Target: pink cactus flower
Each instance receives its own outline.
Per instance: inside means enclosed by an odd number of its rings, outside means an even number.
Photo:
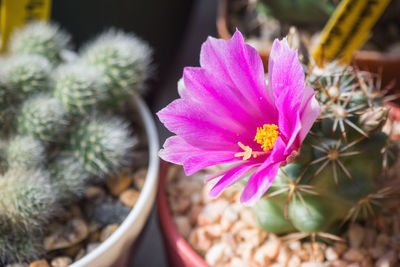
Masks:
[[[162,123],[176,135],[168,138],[159,154],[162,159],[177,164],[183,165],[186,174],[190,175],[208,166],[226,163],[235,163],[212,178],[220,178],[210,192],[211,196],[216,197],[228,186],[245,177],[251,175],[241,195],[241,202],[245,205],[251,206],[265,193],[275,178],[279,167],[288,163],[298,154],[301,144],[320,113],[320,107],[314,96],[314,90],[305,84],[305,75],[296,51],[289,48],[286,39],[274,41],[269,60],[268,86],[265,78],[263,64],[256,50],[245,43],[240,31],[236,31],[232,38],[227,41],[210,37],[202,46],[200,56],[200,67],[185,67],[178,90],[181,97],[171,103],[157,114]]]

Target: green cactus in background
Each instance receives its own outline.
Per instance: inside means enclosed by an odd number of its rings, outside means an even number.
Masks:
[[[126,100],[134,91],[139,92],[143,91],[145,87],[145,82],[151,73],[151,59],[152,51],[146,43],[134,35],[124,33],[120,31],[113,30],[109,30],[90,43],[83,49],[81,54],[83,59],[87,64],[95,67],[103,73],[106,77],[106,87],[110,103],[119,103]]]
[[[54,216],[57,210],[56,197],[52,186],[49,179],[49,175],[46,171],[38,169],[12,168],[7,171],[0,179],[0,229],[8,229],[19,232],[22,235],[37,230],[43,230],[48,219]]]
[[[399,190],[392,186],[384,185],[384,173],[397,157],[398,147],[382,129],[388,117],[388,109],[384,103],[386,91],[380,91],[379,84],[371,73],[357,71],[349,67],[332,66],[332,64],[323,69],[312,68],[308,72],[308,82],[316,91],[322,110],[320,117],[314,125],[301,148],[300,154],[294,162],[280,168],[277,177],[265,196],[256,205],[253,209],[261,227],[274,233],[281,234],[298,231],[308,234],[313,234],[336,231],[340,225],[348,221],[364,219],[378,210],[377,201],[391,196]]]
[[[53,97],[45,95],[39,95],[25,101],[22,106],[17,116],[17,132],[22,135],[27,135],[38,139],[44,142],[53,142],[60,139],[60,134],[62,134],[67,125],[66,114],[65,110],[59,100]]]
[[[48,24],[42,21],[36,21],[28,24],[12,33],[9,44],[8,46],[11,54],[32,54],[44,56],[46,58],[53,64],[58,64],[62,61],[61,54],[62,50],[66,49],[69,44],[70,36],[59,28],[56,24]]]
[[[31,137],[27,136],[16,136],[6,144],[5,153],[5,157],[10,168],[34,168],[38,167],[42,164],[45,159],[45,149],[41,142]]]
[[[3,63],[4,65],[2,72],[2,78],[4,82],[13,92],[16,97],[21,100],[26,98],[30,94],[35,93],[46,90],[48,87],[48,80],[50,72],[51,66],[47,59],[41,56],[37,55],[19,55],[10,58]]]
[[[59,201],[71,201],[83,195],[86,183],[87,183],[89,176],[88,174],[78,162],[72,157],[59,157],[51,163],[49,167],[51,176],[51,182],[57,193],[56,196]]]
[[[54,78],[54,94],[61,102],[68,113],[75,114],[86,114],[105,99],[106,95],[104,81],[104,75],[95,68],[87,65],[81,62],[77,62],[60,66],[56,71]]]
[[[267,15],[271,15],[276,18],[280,21],[285,23],[299,25],[308,25],[313,26],[320,25],[324,25],[334,11],[339,1],[335,0],[328,0],[324,1],[316,0],[262,0],[259,4],[258,11],[262,13],[266,13]]]
[[[95,176],[103,177],[108,174],[114,173],[124,166],[129,165],[129,155],[137,140],[131,134],[130,128],[129,124],[118,117],[103,117],[95,116],[81,123],[72,134],[69,141],[74,158],[83,166],[86,171]]]

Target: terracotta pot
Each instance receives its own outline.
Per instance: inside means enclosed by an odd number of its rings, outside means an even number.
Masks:
[[[178,267],[208,267],[208,265],[192,248],[180,234],[175,224],[168,206],[168,203],[166,193],[166,177],[170,164],[163,161],[161,163],[159,184],[157,196],[158,213],[160,225],[168,258],[169,266]]]
[[[161,161],[159,184],[157,196],[158,213],[160,226],[163,235],[164,243],[168,258],[169,266],[178,267],[210,267],[203,258],[199,256],[196,252],[180,234],[175,224],[169,208],[166,192],[166,178],[170,164],[164,161]],[[391,110],[389,114],[390,118],[397,121],[400,121],[400,106],[395,104],[389,103]]]
[[[400,55],[389,55],[384,53],[372,51],[355,51],[353,58],[354,63],[362,70],[368,71],[376,73],[382,73],[382,81],[384,86],[390,83],[390,82],[397,81],[398,77],[400,77]],[[231,38],[231,34],[228,27],[228,0],[219,0],[218,6],[217,21],[217,28],[218,34],[220,38],[227,39]],[[263,62],[265,72],[269,71],[268,70],[268,61],[270,50],[260,50],[258,51]],[[395,85],[395,90],[400,92],[400,80]]]

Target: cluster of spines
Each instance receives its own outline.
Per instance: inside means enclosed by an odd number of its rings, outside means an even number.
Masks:
[[[61,52],[69,46],[70,36],[59,28],[56,24],[47,24],[46,22],[36,21],[16,30],[11,36],[8,48],[9,48],[11,54],[24,55],[29,54],[40,55],[48,59],[53,64],[59,64],[62,60]]]
[[[83,60],[89,65],[93,66],[103,73],[106,78],[106,86],[109,102],[114,104],[119,103],[131,95],[134,91],[139,92],[145,90],[145,82],[149,77],[152,71],[151,62],[151,58],[152,52],[149,46],[139,38],[132,34],[126,34],[122,32],[114,30],[111,30],[101,35],[86,46],[81,53]]]
[[[116,172],[124,166],[129,164],[129,155],[136,142],[136,139],[132,137],[129,125],[118,117],[106,117],[92,116],[90,119],[79,124],[73,133],[70,138],[70,148],[74,156],[82,165],[86,171],[95,176],[102,177],[106,174]]]
[[[105,100],[106,94],[105,92],[104,77],[97,69],[82,62],[75,62],[60,66],[56,71],[53,78],[54,82],[54,95],[62,104],[67,112],[74,115],[85,115],[99,104]]]
[[[389,167],[397,156],[397,146],[390,141],[390,137],[382,129],[388,116],[388,109],[384,103],[386,97],[387,90],[380,90],[379,83],[371,73],[362,72],[347,66],[339,66],[332,63],[326,68],[319,69],[315,68],[308,71],[308,82],[316,91],[316,96],[322,108],[321,114],[301,148],[300,155],[295,162],[280,168],[278,175],[265,197],[259,201],[254,209],[256,215],[262,227],[270,231],[281,234],[297,231],[304,233],[304,237],[334,231],[335,226],[341,225],[348,220],[362,219],[371,214],[360,214],[358,206],[362,203],[370,206],[362,208],[370,213],[375,212],[377,200],[372,197],[376,194],[384,195],[381,199],[390,195],[382,184],[378,177],[382,177],[384,170]],[[335,238],[326,233],[325,237]],[[387,193],[381,194],[382,190]]]

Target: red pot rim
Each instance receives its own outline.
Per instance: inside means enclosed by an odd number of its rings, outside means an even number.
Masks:
[[[181,235],[176,227],[171,214],[168,204],[166,193],[166,177],[168,169],[171,164],[166,162],[162,160],[160,165],[160,175],[158,191],[157,196],[158,214],[161,228],[164,235],[165,240],[172,249],[179,251],[188,256],[193,263],[193,266],[204,267],[209,267],[209,265],[205,262],[203,258],[198,255],[194,250]]]

